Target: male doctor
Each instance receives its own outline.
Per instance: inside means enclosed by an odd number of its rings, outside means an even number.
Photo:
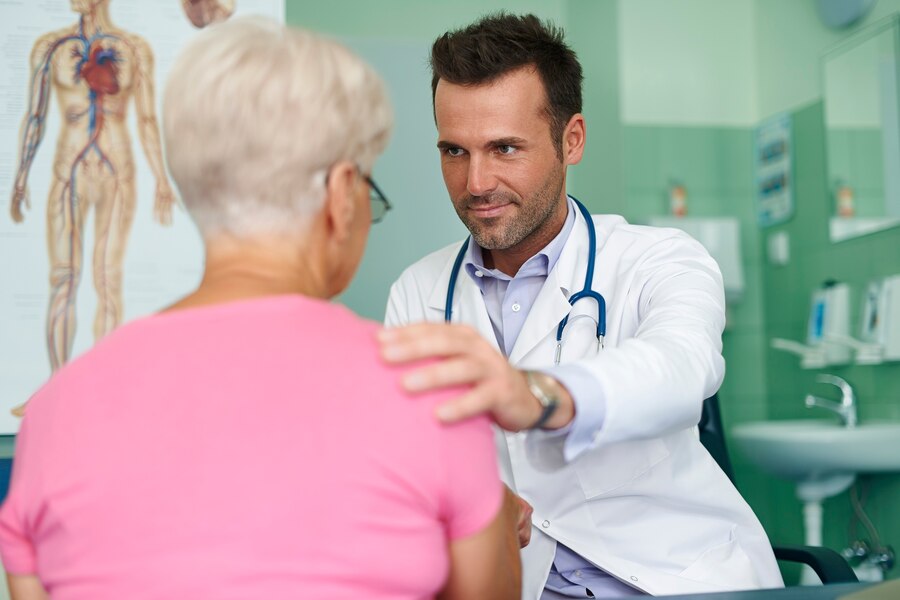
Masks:
[[[725,319],[722,280],[717,266],[700,244],[679,231],[630,225],[619,215],[590,216],[596,239],[591,245],[586,213],[566,191],[566,168],[581,161],[587,135],[581,108],[581,67],[560,30],[533,17],[498,14],[438,38],[432,48],[433,102],[443,176],[453,205],[471,234],[465,250],[459,242],[433,253],[407,269],[392,287],[381,342],[385,360],[400,363],[438,357],[407,376],[403,384],[412,391],[462,385],[466,391],[440,408],[438,417],[449,422],[488,412],[498,426],[498,450],[505,484],[520,498],[528,523],[520,532],[524,575],[523,596],[527,600],[673,594],[783,586],[767,536],[752,512],[698,440],[696,429],[704,399],[716,392],[725,373],[720,341]],[[591,295],[570,305],[570,297],[587,289],[585,278],[605,305],[605,335],[598,341],[601,301]],[[442,324],[450,291],[452,324]],[[556,331],[568,314],[559,345]],[[596,260],[593,275],[588,277],[590,255]]]

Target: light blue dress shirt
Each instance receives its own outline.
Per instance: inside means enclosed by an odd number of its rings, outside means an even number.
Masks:
[[[470,243],[464,262],[466,272],[480,289],[499,347],[507,357],[511,353],[529,312],[550,272],[555,266],[574,227],[577,208],[569,197],[567,218],[559,234],[543,249],[525,262],[513,277],[495,269],[487,269],[484,265],[481,248],[474,242]],[[565,546],[558,543],[556,555],[546,585],[545,597],[572,597],[579,598],[602,597],[624,597],[644,594],[612,577]],[[577,365],[560,365],[544,370],[558,380],[572,394],[577,414],[572,423],[560,431],[560,435],[566,435],[565,452],[569,458],[591,444],[593,433],[602,427],[605,414],[605,402],[590,374]]]

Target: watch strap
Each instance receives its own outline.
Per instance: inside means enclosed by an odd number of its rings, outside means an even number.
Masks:
[[[546,387],[540,380],[541,377],[548,377],[542,373],[526,370],[524,373],[529,390],[537,399],[542,407],[542,412],[538,419],[529,429],[541,428],[550,418],[554,413],[559,404],[559,399],[549,391]]]

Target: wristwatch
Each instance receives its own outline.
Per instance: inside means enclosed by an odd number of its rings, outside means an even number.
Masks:
[[[529,429],[536,429],[541,427],[548,421],[555,411],[559,404],[558,388],[553,379],[544,373],[536,371],[525,370],[524,373],[529,390],[535,396],[542,407],[542,411],[540,417]]]

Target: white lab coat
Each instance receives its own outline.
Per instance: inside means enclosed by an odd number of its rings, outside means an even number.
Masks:
[[[679,230],[628,225],[620,216],[594,216],[598,242],[593,288],[603,295],[607,304],[607,334],[604,350],[597,351],[594,321],[576,315],[596,311],[596,303],[588,300],[575,304],[565,333],[562,363],[577,361],[589,369],[606,401],[605,420],[589,448],[567,462],[561,449],[564,436],[538,432],[497,434],[501,475],[505,483],[534,507],[531,544],[522,551],[524,582],[522,599],[535,600],[540,596],[559,541],[619,579],[652,595],[697,593],[736,589],[781,587],[783,583],[769,541],[754,514],[698,440],[697,429],[703,401],[718,389],[725,371],[720,342],[725,319],[722,281],[718,266],[701,245]],[[587,230],[583,216],[577,212],[575,226],[559,258],[534,303],[508,360],[519,368],[552,367],[557,324],[571,310],[566,298],[583,287],[588,249]],[[443,320],[449,275],[460,244],[454,244],[427,256],[407,269],[391,288],[386,317],[387,325]],[[475,327],[487,339],[497,344],[479,289],[463,270],[458,278],[452,318]]]

